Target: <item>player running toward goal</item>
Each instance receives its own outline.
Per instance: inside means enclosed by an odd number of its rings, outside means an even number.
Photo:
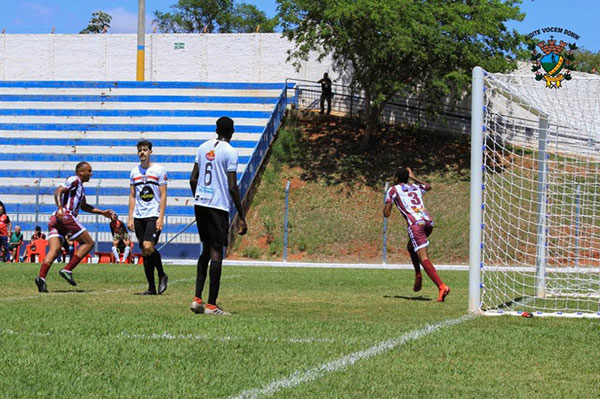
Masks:
[[[229,143],[234,132],[234,121],[227,117],[220,117],[216,123],[217,138],[207,141],[199,146],[195,162],[190,179],[190,185],[195,197],[195,215],[203,250],[198,260],[195,296],[191,306],[193,312],[219,316],[231,314],[218,307],[216,302],[220,286],[223,252],[223,248],[227,246],[228,242],[230,197],[238,211],[239,225],[238,234],[242,235],[248,232],[237,182],[237,175],[238,153]],[[205,305],[202,299],[202,294],[207,274],[210,261],[210,280],[208,301]]]
[[[394,185],[387,191],[383,212],[384,217],[389,217],[394,203],[407,222],[409,239],[407,247],[415,270],[415,279],[413,291],[420,291],[422,286],[422,277],[420,269],[421,264],[428,275],[439,289],[438,302],[443,302],[451,289],[440,279],[434,266],[429,259],[427,249],[429,243],[427,239],[433,229],[433,221],[426,209],[422,198],[423,194],[431,189],[431,185],[416,178],[410,168],[401,168],[396,171]],[[413,180],[417,184],[408,184],[409,179]]]
[[[79,162],[76,167],[76,175],[69,177],[62,185],[58,186],[54,193],[54,197],[57,209],[50,218],[48,226],[49,230],[48,240],[49,244],[48,254],[41,266],[39,274],[35,279],[39,292],[48,292],[46,284],[46,276],[52,264],[61,252],[62,240],[67,235],[80,244],[67,265],[58,274],[73,286],[77,286],[72,275],[72,271],[91,250],[94,246],[94,241],[84,226],[78,221],[77,217],[80,209],[90,213],[103,215],[111,220],[115,218],[115,213],[111,210],[101,210],[87,204],[83,183],[88,182],[92,175],[92,166],[86,162]]]
[[[163,269],[161,254],[154,248],[162,229],[167,200],[167,184],[168,180],[166,170],[161,166],[151,162],[152,142],[143,140],[137,143],[137,151],[140,161],[140,165],[134,167],[130,173],[130,187],[128,228],[135,232],[143,258],[145,275],[148,282],[148,290],[139,295],[151,295],[162,294],[167,288],[168,278]],[[155,283],[154,272],[155,267],[159,278],[159,287],[157,292]]]

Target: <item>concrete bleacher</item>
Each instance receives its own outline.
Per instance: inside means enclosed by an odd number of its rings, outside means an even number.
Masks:
[[[109,82],[1,81],[0,89],[0,195],[14,224],[21,224],[27,240],[38,223],[46,232],[49,215],[55,210],[53,192],[57,185],[73,174],[75,165],[85,160],[93,166],[93,177],[85,186],[88,203],[115,210],[124,221],[128,215],[129,171],[139,163],[135,144],[142,139],[150,140],[154,145],[152,159],[167,169],[169,179],[166,227],[161,238],[162,243],[193,220],[193,203],[188,181],[198,144],[215,137],[215,120],[224,114],[234,119],[236,130],[231,143],[239,152],[238,180],[245,194],[253,176],[266,152],[265,145],[269,145],[281,117],[273,117],[276,110],[281,110],[283,83],[261,83]],[[107,219],[82,212],[80,219],[97,239],[100,251],[106,250],[111,241]],[[197,229],[193,226],[169,245],[171,257],[196,257],[196,251],[186,247],[198,244]],[[272,137],[264,139],[268,129]]]

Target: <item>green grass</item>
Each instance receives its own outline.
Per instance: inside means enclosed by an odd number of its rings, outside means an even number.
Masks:
[[[407,270],[378,270],[224,267],[220,301],[223,308],[235,314],[228,318],[194,315],[189,310],[196,275],[194,266],[166,266],[171,281],[168,291],[162,296],[145,297],[132,295],[145,289],[142,268],[130,265],[80,265],[74,273],[79,286],[71,287],[57,275],[58,265],[52,268],[48,280],[49,294],[38,294],[33,281],[39,265],[2,264],[2,288],[0,299],[0,398],[226,398],[282,380],[351,354],[369,350],[377,344],[464,315],[467,301],[467,272],[440,271],[440,275],[453,289],[446,303],[435,303],[436,289],[427,278],[419,296],[412,292],[412,272]],[[471,319],[406,342],[384,352],[329,373],[317,373],[314,379],[273,393],[273,398],[584,398],[597,397],[600,390],[600,363],[595,348],[600,338],[600,321],[509,317],[482,317]]]

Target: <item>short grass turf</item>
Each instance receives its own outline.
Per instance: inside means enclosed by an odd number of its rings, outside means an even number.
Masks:
[[[19,264],[0,264],[1,277],[0,306],[0,398],[218,398],[243,397],[304,398],[583,398],[600,397],[600,360],[596,348],[600,338],[600,320],[587,320],[509,317],[465,317],[468,291],[467,272],[439,271],[453,290],[445,303],[436,303],[437,290],[426,277],[421,293],[412,293],[412,272],[408,270],[224,267],[219,304],[235,315],[228,317],[196,315],[189,310],[195,282],[195,266],[166,266],[171,281],[166,294],[159,296],[134,296],[145,289],[143,269],[132,265],[80,265],[73,274],[79,285],[71,287],[58,275],[59,265],[53,265],[48,278],[49,294],[39,294],[33,282],[39,265]],[[373,348],[391,339],[396,345],[379,353]],[[360,353],[371,354],[352,363],[347,356]],[[321,366],[342,359],[328,372]],[[431,325],[442,327],[431,332]],[[446,325],[459,318],[458,324]]]

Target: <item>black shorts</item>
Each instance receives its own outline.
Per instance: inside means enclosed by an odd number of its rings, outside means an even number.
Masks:
[[[202,243],[214,246],[226,247],[228,243],[229,217],[229,213],[219,209],[195,205],[195,214],[198,230]]]
[[[134,227],[139,246],[141,247],[143,241],[152,241],[155,245],[158,241],[161,231],[156,229],[156,225],[157,217],[150,217],[148,218],[134,218]]]

